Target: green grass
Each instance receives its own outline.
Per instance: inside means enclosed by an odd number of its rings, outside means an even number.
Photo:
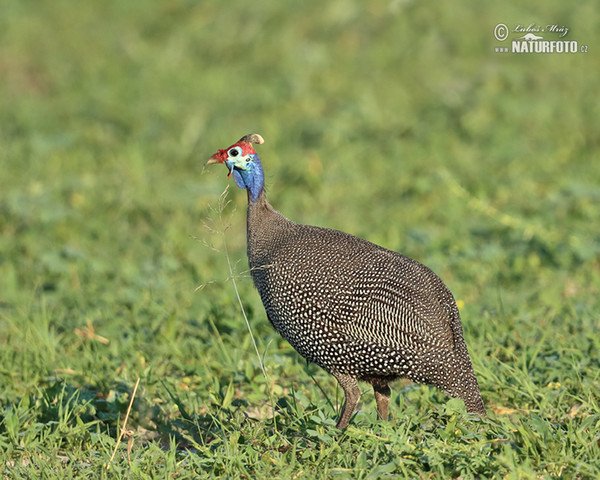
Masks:
[[[591,0],[573,6],[554,0],[521,7],[465,1],[451,4],[407,1],[331,2],[154,1],[42,2],[23,0],[3,4],[0,26],[0,472],[2,478],[388,478],[600,478],[600,197],[598,76],[600,72],[598,6]],[[245,193],[231,187],[224,208],[219,197],[228,183],[224,167],[203,168],[210,154],[255,131],[267,140],[260,148],[272,204],[294,221],[341,229],[416,258],[434,269],[450,287],[460,304],[465,334],[490,417],[477,421],[465,414],[462,404],[431,388],[400,381],[394,385],[390,423],[377,423],[373,398],[368,387],[350,427],[341,434],[333,428],[342,395],[331,376],[303,361],[271,328],[248,276],[245,255]],[[567,39],[590,45],[588,55],[508,55],[494,53],[493,27],[498,24],[558,23],[570,28]],[[235,280],[267,373],[265,379],[240,309],[229,272],[224,240],[235,272]],[[137,378],[140,382],[123,439],[110,463]]]

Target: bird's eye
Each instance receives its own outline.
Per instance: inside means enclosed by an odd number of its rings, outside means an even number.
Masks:
[[[229,150],[229,156],[232,157],[236,157],[242,153],[240,147],[235,147]]]

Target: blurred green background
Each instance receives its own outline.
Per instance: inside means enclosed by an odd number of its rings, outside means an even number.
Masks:
[[[336,415],[320,389],[336,397],[335,383],[317,368],[309,367],[272,331],[245,269],[245,194],[232,186],[222,214],[218,199],[228,182],[225,168],[203,166],[210,155],[248,133],[260,133],[267,143],[257,148],[264,165],[271,204],[294,221],[340,229],[411,256],[433,268],[453,290],[461,308],[465,333],[487,405],[498,416],[501,434],[490,427],[481,441],[512,435],[533,411],[546,426],[574,420],[597,425],[599,376],[600,204],[599,130],[600,18],[597,2],[532,2],[522,6],[467,1],[440,3],[403,0],[304,2],[183,1],[73,2],[3,1],[0,19],[0,279],[0,439],[10,473],[43,471],[45,466],[74,475],[81,471],[59,457],[100,452],[90,465],[107,463],[135,380],[142,380],[130,422],[138,428],[137,445],[161,445],[134,450],[140,471],[170,472],[167,457],[184,472],[258,475],[311,472],[311,456],[304,465],[290,464],[289,452],[257,447],[277,451],[257,468],[243,447],[220,450],[230,434],[244,428],[245,415],[261,418],[255,438],[269,437],[268,400],[297,405],[287,419],[303,455],[316,449],[311,429],[292,420],[313,407],[327,419]],[[503,462],[482,450],[489,463],[471,474],[502,476],[521,467],[525,475],[568,473],[593,476],[594,434],[579,423],[572,453],[559,450],[564,437],[535,437],[531,454],[512,438]],[[590,47],[587,54],[496,54],[493,32],[497,23],[567,26],[567,39]],[[398,396],[393,416],[425,419],[446,397],[421,386]],[[425,446],[409,471],[397,464],[390,472],[452,475],[457,459],[442,458],[438,472],[424,457],[437,438],[437,424],[419,440]],[[269,375],[266,383],[236,300],[222,240],[236,269],[237,283]],[[377,459],[354,464],[352,451],[320,459],[324,474],[343,456],[356,476],[376,473]],[[370,396],[364,395],[365,412],[373,413]],[[367,429],[374,415],[354,422]],[[192,444],[196,455],[179,456]],[[119,455],[122,472],[132,467]],[[543,453],[554,440],[558,451]]]

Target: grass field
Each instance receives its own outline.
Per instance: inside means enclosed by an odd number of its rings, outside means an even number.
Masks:
[[[586,0],[575,6],[556,0],[513,6],[463,1],[451,3],[404,0],[272,2],[172,1],[39,2],[24,0],[3,3],[0,24],[0,473],[1,478],[358,478],[600,478],[600,136],[599,132],[600,18],[597,1]],[[377,422],[373,397],[368,386],[350,427],[341,434],[333,427],[343,395],[329,375],[304,361],[271,329],[247,272],[245,253],[245,193],[234,187],[223,167],[203,167],[210,154],[255,131],[267,140],[260,148],[272,205],[294,221],[340,229],[416,258],[438,272],[458,299],[466,337],[489,416],[478,421],[465,414],[463,405],[432,388],[400,381],[394,385],[390,423]],[[566,40],[589,46],[588,54],[495,54],[494,25],[566,25]],[[257,343],[257,357],[235,293],[234,280]],[[126,424],[125,418],[137,379],[139,383]]]

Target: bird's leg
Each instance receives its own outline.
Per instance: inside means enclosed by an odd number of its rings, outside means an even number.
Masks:
[[[390,401],[391,391],[388,385],[382,385],[374,384],[373,387],[376,401],[377,405],[378,417],[383,420],[388,420],[388,410]]]
[[[357,380],[352,376],[345,374],[333,374],[344,391],[345,395],[345,404],[341,415],[337,423],[336,427],[341,430],[347,427],[361,395],[358,386]]]

